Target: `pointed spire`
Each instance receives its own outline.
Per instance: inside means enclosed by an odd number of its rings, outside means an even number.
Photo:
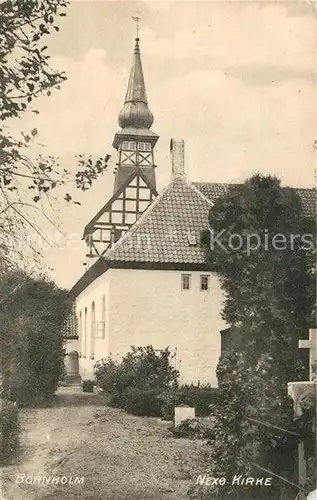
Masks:
[[[146,91],[143,72],[139,43],[139,39],[138,36],[135,40],[135,44],[131,70],[124,105],[119,114],[119,124],[122,129],[129,127],[150,129],[151,125],[153,124],[154,118],[148,107]]]
[[[132,64],[128,86],[125,99],[125,103],[135,101],[143,102],[147,105],[147,99],[142,65],[140,52],[139,41],[138,36],[135,40],[135,44]]]

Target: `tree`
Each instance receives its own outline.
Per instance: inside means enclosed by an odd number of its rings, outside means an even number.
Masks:
[[[304,369],[298,353],[298,341],[312,325],[315,300],[314,247],[314,222],[304,217],[300,200],[293,189],[281,188],[280,183],[276,178],[256,175],[241,185],[232,187],[224,197],[216,200],[210,212],[210,225],[212,232],[210,239],[210,259],[220,278],[225,295],[223,317],[230,326],[229,348],[222,355],[217,369],[221,403],[215,410],[216,424],[212,441],[212,470],[214,476],[223,475],[230,477],[239,474],[259,475],[252,462],[259,464],[278,474],[293,478],[295,438],[277,430],[252,423],[249,418],[269,422],[282,428],[293,429],[292,405],[287,395],[287,382],[302,379]],[[268,488],[237,487],[228,482],[226,486],[217,489],[212,498],[259,499],[268,497]],[[269,494],[271,499],[283,498],[284,483],[275,480]]]
[[[52,397],[55,392],[64,372],[64,349],[63,326],[71,308],[67,291],[59,288],[51,282],[44,278],[35,279],[21,272],[9,272],[0,280],[0,335],[1,353],[0,366],[3,379],[1,396],[16,401],[19,405],[32,403]]]
[[[36,99],[42,95],[50,96],[53,90],[59,88],[66,78],[65,73],[54,69],[50,66],[50,57],[48,53],[47,38],[51,32],[59,30],[58,19],[66,14],[67,0],[6,0],[0,3],[0,118],[2,122],[0,129],[0,251],[9,252],[12,247],[16,247],[16,240],[8,244],[8,238],[22,230],[24,235],[19,239],[24,241],[29,230],[42,234],[32,219],[35,210],[45,212],[44,200],[52,201],[50,193],[59,186],[65,186],[65,191],[62,196],[66,202],[72,202],[72,197],[66,187],[71,181],[81,190],[89,189],[93,180],[106,169],[109,155],[102,158],[94,158],[79,154],[77,158],[78,167],[75,176],[65,169],[61,169],[56,158],[41,155],[31,160],[28,154],[28,148],[37,137],[38,131],[34,129],[17,136],[10,131],[12,120],[20,118],[26,112],[39,113],[34,104]]]

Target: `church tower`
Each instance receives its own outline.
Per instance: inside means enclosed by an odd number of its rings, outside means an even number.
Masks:
[[[117,150],[118,160],[116,166],[114,188],[113,195],[107,203],[89,223],[85,228],[84,235],[88,250],[87,257],[94,258],[104,255],[108,248],[120,238],[136,221],[157,195],[156,186],[154,154],[154,148],[159,136],[150,130],[154,120],[154,117],[148,106],[139,43],[139,36],[136,37],[133,58],[124,104],[119,114],[118,121],[120,129],[115,135],[112,146]]]
[[[113,147],[118,150],[118,166],[115,183],[115,191],[132,171],[139,168],[153,187],[156,187],[155,174],[155,169],[153,149],[159,137],[154,133],[150,129],[153,123],[154,118],[148,106],[139,45],[139,38],[136,38],[132,64],[128,86],[123,107],[119,114],[118,122],[121,130],[114,135]]]

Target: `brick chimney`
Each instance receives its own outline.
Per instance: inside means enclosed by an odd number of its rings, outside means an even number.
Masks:
[[[172,179],[177,176],[181,175],[185,176],[185,143],[183,139],[178,139],[172,138],[170,142],[170,150],[171,168],[172,172],[171,175]]]

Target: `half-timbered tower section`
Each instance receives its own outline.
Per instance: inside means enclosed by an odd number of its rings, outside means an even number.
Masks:
[[[118,122],[121,129],[115,134],[113,146],[117,151],[118,158],[115,175],[114,192],[112,197],[87,225],[84,231],[84,236],[87,246],[87,257],[92,258],[102,256],[112,244],[118,241],[130,228],[147,208],[157,195],[156,186],[154,152],[154,148],[159,136],[150,130],[154,120],[153,115],[148,106],[138,38],[136,38],[132,64],[124,105],[119,114]]]

